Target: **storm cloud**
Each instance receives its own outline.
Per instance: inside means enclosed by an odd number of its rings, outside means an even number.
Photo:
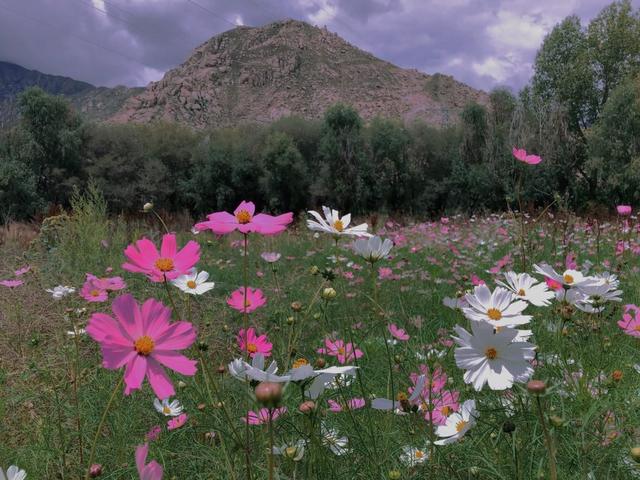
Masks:
[[[120,84],[136,87],[161,78],[164,72],[182,63],[194,48],[215,35],[238,25],[260,26],[279,19],[294,18],[329,28],[353,44],[397,65],[430,73],[440,72],[451,75],[477,88],[488,90],[497,86],[508,86],[517,90],[529,81],[536,52],[545,35],[566,16],[576,13],[585,23],[608,4],[606,0],[399,0],[0,0],[0,59],[48,73],[68,76],[97,85],[112,86]],[[634,7],[640,6],[640,0],[633,0]]]

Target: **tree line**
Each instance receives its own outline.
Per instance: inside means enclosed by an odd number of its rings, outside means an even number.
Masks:
[[[518,94],[502,88],[490,92],[488,105],[470,104],[463,109],[458,123],[440,129],[419,121],[409,124],[394,119],[376,118],[366,124],[355,109],[342,103],[331,106],[319,121],[287,116],[271,124],[196,131],[178,124],[165,123],[113,125],[84,122],[63,98],[50,95],[35,87],[19,96],[20,125],[0,134],[0,221],[33,218],[55,205],[65,206],[74,188],[84,188],[90,181],[99,187],[113,212],[137,211],[148,200],[168,211],[190,210],[195,216],[215,210],[233,208],[241,199],[251,199],[268,211],[301,210],[324,203],[357,213],[382,212],[426,215],[453,212],[499,211],[515,207],[516,189],[520,189],[528,207],[541,207],[557,201],[580,212],[607,209],[618,203],[640,204],[640,15],[627,0],[611,3],[585,27],[576,16],[567,17],[547,35],[536,57],[534,77]],[[545,161],[534,167],[517,163],[510,152],[515,145],[542,156]]]

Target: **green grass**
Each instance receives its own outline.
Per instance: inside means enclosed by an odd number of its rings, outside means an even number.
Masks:
[[[92,439],[109,396],[123,373],[103,370],[98,345],[86,336],[79,339],[78,346],[66,334],[74,322],[84,325],[93,311],[110,312],[110,303],[88,304],[76,294],[56,302],[43,290],[62,283],[80,287],[87,271],[101,276],[107,267],[125,278],[130,291],[139,302],[151,297],[170,303],[162,286],[121,270],[123,247],[143,235],[158,241],[162,232],[151,216],[136,219],[108,218],[99,196],[77,196],[74,211],[46,242],[39,238],[26,251],[11,243],[0,246],[2,279],[27,262],[33,267],[22,287],[0,290],[0,413],[2,417],[1,467],[16,464],[28,471],[28,479],[83,478]],[[295,355],[313,362],[326,334],[335,331],[340,338],[352,339],[363,351],[358,380],[343,389],[344,398],[389,396],[390,380],[395,391],[409,387],[408,373],[418,371],[417,353],[438,340],[438,329],[469,324],[461,313],[442,306],[442,298],[472,287],[467,277],[475,273],[495,287],[487,270],[510,251],[518,270],[517,230],[508,219],[454,219],[452,232],[431,238],[413,228],[400,228],[408,243],[393,250],[394,259],[377,264],[392,267],[399,279],[379,281],[379,304],[385,315],[373,313],[371,277],[367,265],[346,248],[338,254],[364,267],[354,273],[357,284],[339,275],[331,284],[339,293],[334,301],[317,300],[316,292],[330,282],[309,272],[312,266],[353,271],[345,262],[332,263],[327,257],[337,253],[329,237],[314,239],[302,224],[275,238],[249,238],[249,285],[265,290],[268,306],[250,315],[250,323],[269,336],[281,372],[288,370],[287,345],[293,328]],[[401,478],[516,479],[548,478],[548,456],[532,399],[521,384],[513,388],[518,399],[515,416],[508,417],[497,391],[476,392],[465,385],[450,348],[439,362],[449,377],[448,388],[460,391],[460,401],[476,398],[480,413],[478,423],[459,444],[435,448],[432,459],[412,469],[399,462],[402,447],[409,445],[429,450],[430,426],[418,415],[397,416],[367,408],[336,414],[326,412],[327,398],[340,399],[340,392],[327,391],[319,402],[318,416],[349,439],[350,454],[338,457],[319,444],[318,427],[298,412],[300,389],[290,384],[283,402],[290,411],[274,423],[276,445],[303,438],[312,440],[299,464],[275,458],[280,479],[384,479],[397,469]],[[543,400],[557,454],[560,479],[634,478],[628,449],[638,443],[640,376],[632,366],[639,361],[637,339],[625,336],[615,324],[621,317],[621,305],[612,303],[599,317],[575,312],[562,335],[548,328],[561,322],[558,309],[527,307],[540,360],[534,376],[550,385]],[[206,367],[220,388],[220,398],[212,391],[200,368],[195,378],[173,375],[174,383],[184,381],[177,394],[191,418],[187,425],[152,442],[149,457],[164,465],[165,479],[245,479],[244,426],[239,419],[245,414],[246,388],[218,368],[239,356],[234,339],[243,319],[225,304],[228,294],[243,284],[243,261],[239,247],[230,246],[239,236],[216,239],[204,233],[195,237],[203,249],[199,269],[208,270],[217,287],[191,303],[192,319],[199,329],[198,345],[205,350]],[[97,445],[95,461],[103,465],[105,479],[136,478],[134,452],[152,426],[167,422],[152,408],[153,394],[147,383],[127,398],[118,393]],[[531,226],[529,261],[563,262],[566,252],[576,252],[580,263],[590,258],[598,272],[605,258],[620,269],[624,303],[638,303],[637,257],[628,256],[623,264],[612,255],[617,231],[614,225],[602,234],[597,258],[595,236],[576,228],[570,242],[563,242],[560,225],[546,222]],[[267,478],[267,431],[261,427],[250,427],[253,478]],[[411,334],[410,342],[385,349],[383,328],[393,321]],[[273,271],[258,255],[265,250],[283,253],[276,272],[280,291],[276,291]],[[74,382],[75,371],[83,453],[80,459]],[[616,437],[607,441],[606,415],[611,411]],[[604,378],[594,398],[587,385],[602,373]],[[174,288],[178,311],[186,317],[185,298]],[[581,369],[584,375],[578,383],[567,383],[565,377]],[[182,224],[180,244],[194,237]],[[502,431],[507,420],[516,426],[512,435]],[[621,381],[611,380],[614,369],[624,372]],[[559,354],[560,363],[543,361],[551,354]],[[291,302],[302,302],[302,312],[293,312]],[[219,405],[221,400],[232,417],[232,425]],[[233,427],[241,433],[241,443],[233,440]],[[186,353],[198,359],[196,345]],[[452,253],[449,244],[455,244],[461,255]],[[504,226],[507,236],[496,231]]]

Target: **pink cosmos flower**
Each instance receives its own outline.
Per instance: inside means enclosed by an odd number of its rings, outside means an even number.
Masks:
[[[188,414],[184,413],[178,416],[171,419],[167,422],[167,428],[169,431],[177,429],[183,426],[184,426],[188,419]]]
[[[126,294],[115,299],[112,306],[114,317],[101,313],[93,313],[85,330],[94,340],[101,344],[104,368],[116,370],[124,366],[125,395],[129,395],[133,390],[140,389],[146,376],[157,397],[162,400],[175,394],[174,387],[162,366],[188,376],[195,375],[197,362],[187,358],[177,352],[191,346],[196,338],[196,331],[191,323],[181,321],[170,323],[171,310],[155,299],[149,299],[140,307],[131,294]]]
[[[181,250],[177,252],[176,238],[175,234],[164,234],[162,240],[162,245],[159,253],[154,243],[145,238],[136,241],[134,245],[129,245],[123,252],[130,262],[122,265],[122,269],[132,272],[145,273],[152,282],[161,282],[175,279],[181,275],[188,273],[200,259],[200,245],[194,241],[189,241]]]
[[[344,410],[355,410],[363,408],[365,406],[365,402],[364,398],[353,398],[346,401],[344,405],[333,400],[328,400],[329,410],[334,413],[338,413]]]
[[[27,265],[19,269],[14,272],[15,276],[21,276],[27,273],[31,270],[31,266]]]
[[[577,270],[578,267],[577,262],[577,256],[575,253],[571,252],[569,253],[568,253],[565,259],[565,268],[568,269]]]
[[[387,267],[380,267],[378,270],[378,278],[382,280],[384,279],[388,279],[393,277],[393,272],[391,268]]]
[[[137,447],[135,455],[137,469],[140,480],[162,480],[163,474],[163,467],[154,460],[145,465],[148,453],[149,447],[147,443],[144,444]]]
[[[116,291],[121,290],[126,288],[126,284],[122,278],[118,276],[110,277],[105,277],[99,278],[94,275],[90,273],[86,273],[86,281],[91,283],[97,288],[102,290],[111,291]]]
[[[446,424],[447,417],[451,414],[459,410],[459,397],[460,393],[456,391],[452,392],[447,390],[442,390],[432,399],[433,407],[431,412],[425,412],[425,420],[429,421],[430,417],[433,421],[433,424],[438,425],[442,425]]]
[[[283,406],[275,409],[262,408],[257,412],[249,411],[246,416],[242,418],[242,421],[251,425],[261,425],[269,422],[269,420],[274,421],[279,417],[287,412],[287,407]]]
[[[336,357],[340,364],[344,364],[358,358],[363,357],[363,352],[356,347],[353,343],[349,343],[345,344],[343,340],[338,339],[334,341],[326,337],[325,342],[325,347],[319,348],[316,352]]]
[[[518,160],[524,163],[531,165],[536,165],[542,162],[542,158],[536,155],[531,155],[527,153],[525,149],[518,149],[515,147],[513,147],[512,152],[513,156]]]
[[[619,205],[616,207],[618,215],[626,216],[630,215],[632,212],[632,207],[629,205]]]
[[[262,291],[258,289],[247,288],[246,293],[246,299],[245,296],[245,287],[240,287],[232,293],[230,297],[227,299],[227,303],[231,308],[244,313],[250,313],[266,304],[266,299]]]
[[[387,328],[391,335],[398,340],[403,341],[407,341],[411,338],[410,337],[406,332],[405,330],[400,328],[395,324],[390,324]]]
[[[159,437],[162,431],[162,427],[159,425],[154,425],[145,436],[145,439],[150,442],[152,441],[156,441]]]
[[[90,281],[86,281],[83,285],[79,293],[82,298],[89,302],[96,303],[105,302],[108,298],[108,294],[106,290],[97,287]]]
[[[554,280],[548,277],[545,277],[545,282],[549,288],[555,291],[561,290],[563,287],[561,283]]]
[[[435,398],[443,388],[447,381],[447,376],[440,367],[436,368],[431,373],[429,366],[422,363],[419,367],[420,372],[416,373],[414,372],[410,374],[410,378],[414,386],[417,382],[420,375],[425,375],[425,382],[423,391],[420,397],[423,399]],[[413,387],[410,387],[408,392],[413,393]]]
[[[257,353],[261,353],[266,357],[271,356],[272,344],[269,342],[266,334],[256,336],[255,329],[251,327],[246,330],[246,333],[244,329],[240,329],[236,338],[238,346],[241,351],[247,351],[252,359]]]
[[[275,217],[267,214],[259,214],[255,215],[255,205],[251,202],[242,201],[232,214],[225,212],[217,212],[207,215],[208,221],[197,223],[194,229],[201,231],[209,229],[214,233],[221,235],[230,233],[236,230],[244,234],[254,232],[265,235],[272,235],[280,233],[285,230],[287,225],[293,221],[293,214],[290,212]]]
[[[15,288],[24,284],[24,281],[15,279],[17,280],[4,280],[0,281],[0,285],[10,288]]]
[[[278,261],[281,257],[281,254],[276,252],[265,252],[261,253],[261,258],[265,261],[269,263],[274,263]]]
[[[640,307],[633,304],[629,304],[624,306],[624,310],[623,319],[617,322],[618,326],[623,329],[625,334],[636,337],[640,337]]]

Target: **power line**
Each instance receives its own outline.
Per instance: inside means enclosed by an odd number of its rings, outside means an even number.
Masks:
[[[207,12],[211,15],[219,19],[220,19],[234,27],[238,26],[236,23],[229,20],[206,7],[200,4],[193,0],[188,0],[186,1],[198,7],[202,10]]]
[[[88,7],[90,7],[102,14],[106,17],[115,19],[125,23],[130,26],[134,25],[129,21],[117,16],[115,16],[107,11],[100,8],[95,5],[89,0],[89,4],[83,0],[78,0],[79,2]]]
[[[146,68],[146,66],[138,60],[120,52],[78,35],[68,31],[68,29],[61,27],[47,21],[29,16],[6,7],[6,4],[0,3],[0,7],[9,12],[19,17],[30,20],[30,21],[46,25],[52,28],[62,34],[67,35],[111,53],[119,56]]]

